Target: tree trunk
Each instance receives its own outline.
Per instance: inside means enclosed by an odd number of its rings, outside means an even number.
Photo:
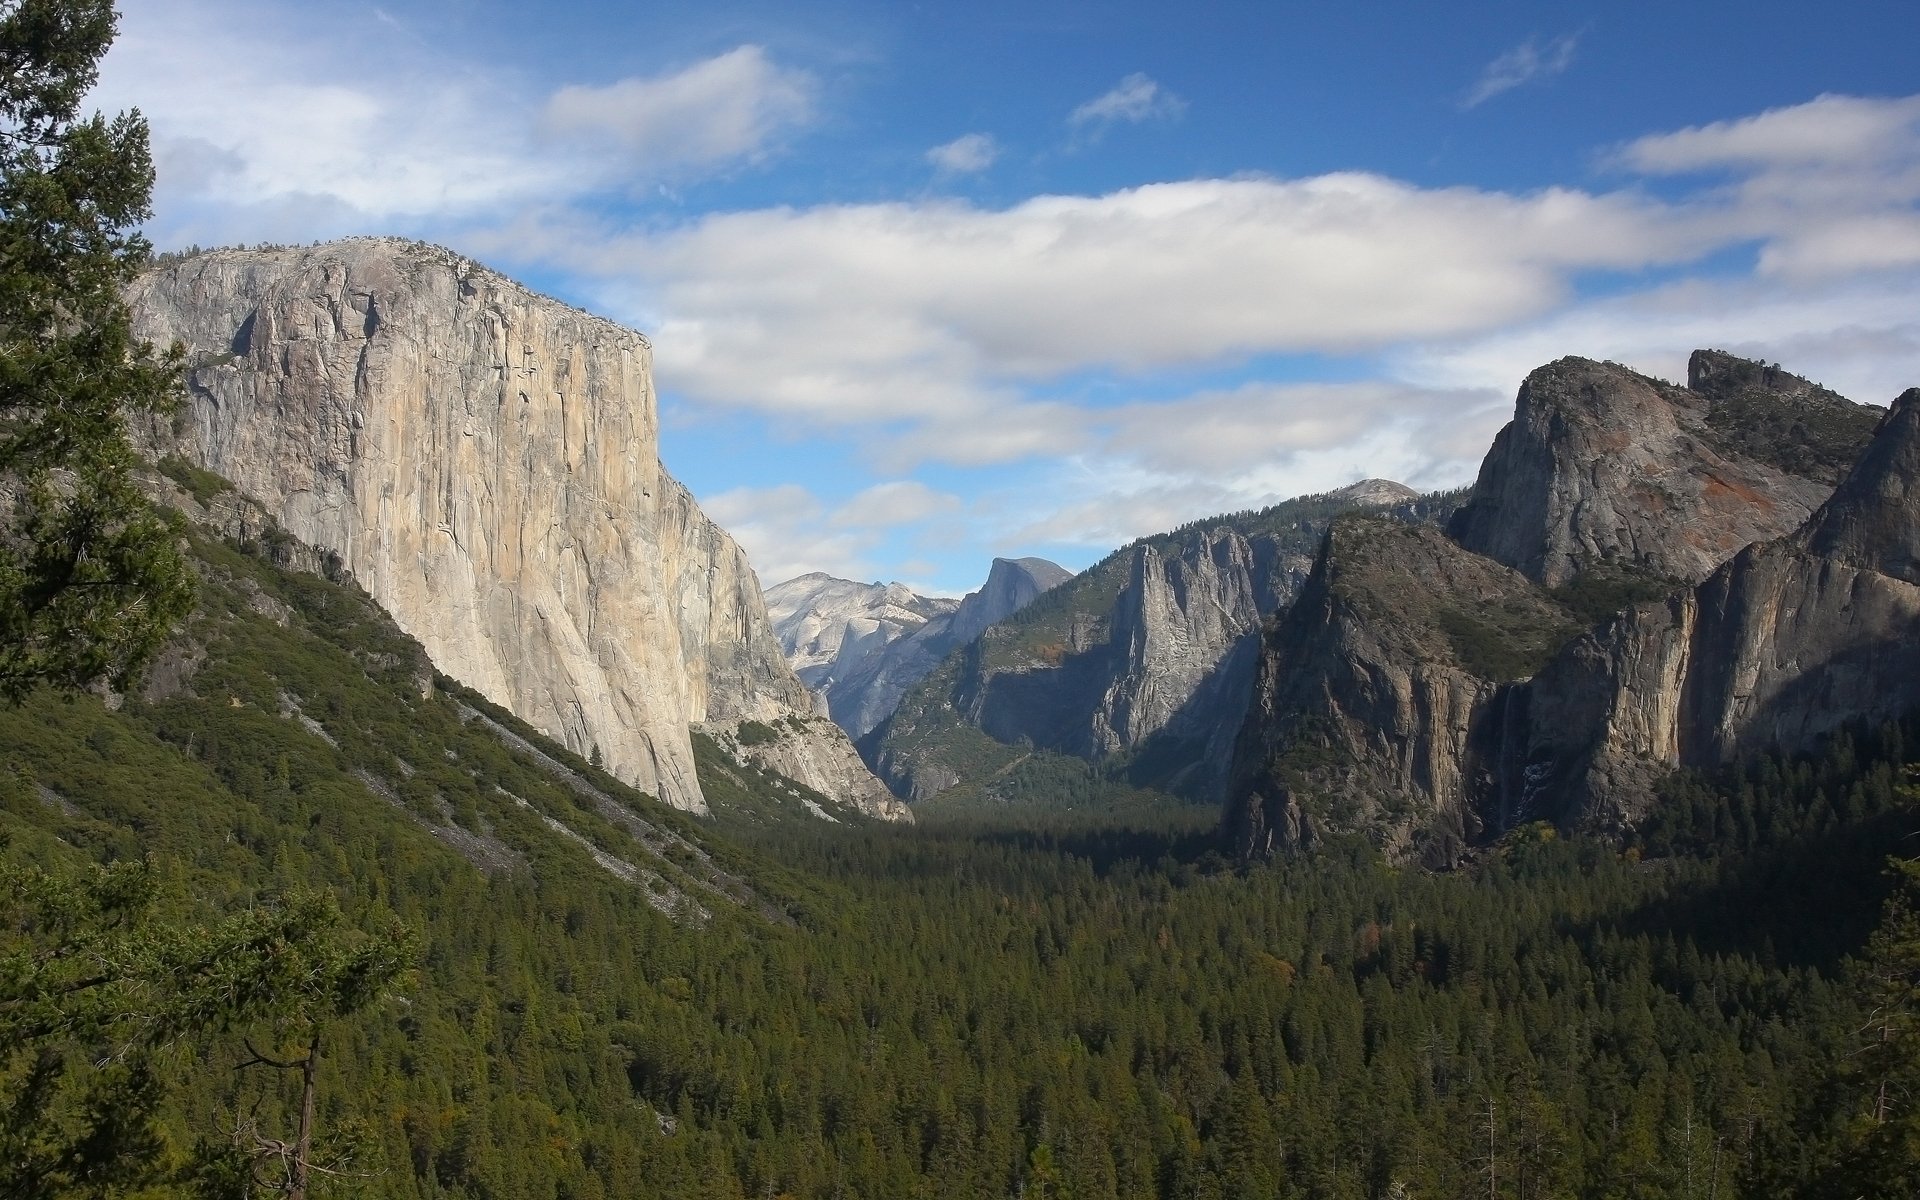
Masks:
[[[302,1088],[300,1112],[288,1195],[290,1200],[306,1200],[309,1181],[317,1070],[321,1048],[320,1032],[316,1026],[310,1042],[309,1052],[302,1065]]]

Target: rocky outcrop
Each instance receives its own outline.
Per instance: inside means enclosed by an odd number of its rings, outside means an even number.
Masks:
[[[1415,521],[1450,502],[1423,498],[1398,484],[1371,479],[1334,493],[1302,498],[1260,512],[1217,518],[1126,546],[948,658],[901,702],[891,720],[861,741],[862,752],[898,793],[921,799],[1003,766],[1012,747],[1034,747],[1098,762],[1126,761],[1135,781],[1217,799],[1249,692],[1262,618],[1289,603],[1312,568],[1314,549],[1330,521],[1340,513],[1373,508]]]
[[[1514,420],[1500,432],[1483,464],[1469,501],[1454,517],[1448,530],[1463,547],[1498,560],[1551,587],[1567,583],[1588,567],[1603,563],[1674,581],[1697,583],[1747,545],[1783,535],[1799,526],[1830,491],[1835,477],[1794,472],[1790,454],[1769,452],[1794,435],[1792,429],[1770,431],[1749,418],[1769,394],[1779,407],[1816,396],[1814,385],[1782,372],[1734,370],[1729,355],[1695,354],[1690,378],[1705,389],[1677,388],[1616,365],[1569,357],[1535,370],[1520,388]],[[1834,397],[1817,405],[1844,439],[1852,435],[1848,462],[1868,437],[1877,412]]]
[[[1685,390],[1610,365],[1569,358],[1534,371],[1446,539],[1397,540],[1376,529],[1335,527],[1307,593],[1265,639],[1252,708],[1239,739],[1223,828],[1245,855],[1297,848],[1329,830],[1365,830],[1397,856],[1450,863],[1467,844],[1533,819],[1618,831],[1642,816],[1658,779],[1677,765],[1709,765],[1764,747],[1798,748],[1851,719],[1892,715],[1917,701],[1914,478],[1920,475],[1907,398],[1887,418],[1774,368],[1709,351],[1694,354]],[[1836,492],[1835,461],[1859,462]]]
[[[1028,557],[1017,559],[994,558],[988,577],[979,590],[966,594],[946,625],[929,633],[927,640],[937,647],[944,643],[937,656],[941,657],[952,648],[973,641],[989,627],[1025,608],[1042,594],[1072,578],[1073,573],[1045,559]]]
[[[1552,815],[1571,824],[1604,829],[1628,828],[1645,814],[1660,775],[1675,766],[1712,766],[1763,749],[1800,750],[1852,720],[1891,720],[1920,703],[1920,415],[1920,389],[1899,398],[1851,474],[1804,527],[1787,537],[1749,548],[1698,587],[1661,602],[1644,604],[1580,640],[1536,679],[1523,771]]]
[[[815,573],[778,586],[768,593],[777,635],[802,681],[824,697],[832,719],[854,737],[863,736],[891,714],[908,688],[929,674],[950,651],[973,640],[989,626],[1017,612],[1046,591],[1072,577],[1064,568],[1042,558],[995,559],[983,587],[958,601],[918,596],[899,584],[858,584]]]
[[[598,754],[613,773],[681,808],[703,810],[688,731],[758,722],[783,729],[777,753],[810,785],[853,807],[880,813],[888,800],[839,733],[824,722],[779,723],[809,713],[812,702],[779,653],[754,575],[739,547],[660,466],[650,347],[643,336],[536,294],[450,251],[392,239],[359,239],[304,249],[215,251],[165,263],[136,282],[128,294],[140,337],[185,343],[190,356],[189,399],[170,428],[151,430],[152,450],[176,453],[231,480],[296,538],[329,552],[426,648],[436,665],[583,755]]]
[[[1518,571],[1459,547],[1435,527],[1353,517],[1334,523],[1302,594],[1266,634],[1235,760],[1226,827],[1231,844],[1245,857],[1315,844],[1327,831],[1365,831],[1396,857],[1446,863],[1485,829],[1485,802],[1501,782],[1503,729],[1521,681],[1577,629],[1566,610]]]

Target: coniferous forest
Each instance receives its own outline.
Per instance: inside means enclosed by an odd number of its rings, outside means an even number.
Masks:
[[[1526,827],[1451,874],[1392,868],[1357,842],[1272,866],[1234,866],[1215,850],[1211,812],[1175,805],[1117,820],[1028,808],[1026,819],[927,810],[918,828],[836,826],[783,815],[754,771],[704,749],[719,825],[701,824],[629,792],[562,749],[499,736],[512,719],[444,680],[422,697],[419,652],[352,589],[275,567],[273,545],[199,542],[202,602],[188,633],[201,656],[192,691],[161,699],[42,695],[2,714],[8,862],[82,879],[92,863],[145,862],[160,915],[190,926],[316,890],[338,896],[346,931],[410,930],[415,968],[365,1007],[298,1027],[324,1026],[315,1136],[337,1173],[315,1178],[314,1194],[506,1197],[647,1196],[1837,1196],[1909,1194],[1916,1072],[1914,895],[1885,865],[1917,831],[1919,720],[1835,738],[1821,755],[1672,780],[1661,820],[1623,846]],[[298,1078],[262,1065],[289,1036],[285,1015],[197,1028],[157,1051],[156,1161],[172,1164],[174,1185],[218,1195],[236,1179],[204,1164],[236,1131],[291,1128]],[[663,839],[661,857],[566,786],[554,763],[617,798]],[[606,861],[659,864],[659,884],[622,877]]]
[[[186,358],[136,340],[123,293],[155,259],[137,228],[151,213],[153,161],[142,117],[83,114],[117,19],[107,0],[0,0],[0,896],[0,1200],[366,1196],[413,1200],[905,1200],[909,1198],[1415,1200],[1909,1200],[1920,1193],[1920,713],[1840,729],[1810,751],[1670,774],[1642,819],[1619,837],[1577,836],[1534,822],[1466,847],[1447,871],[1416,869],[1337,829],[1267,863],[1228,853],[1216,810],[1136,785],[1154,775],[1019,749],[996,787],[921,805],[911,826],[870,821],[751,760],[787,735],[770,720],[697,730],[691,743],[708,820],[643,794],[447,676],[329,553],[299,543],[223,478],[180,457],[136,454],[131,421],[169,424]],[[1640,593],[1604,577],[1567,604],[1603,618]],[[356,336],[369,340],[391,314],[367,292]]]

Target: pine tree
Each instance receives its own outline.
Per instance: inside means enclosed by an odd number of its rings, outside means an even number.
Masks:
[[[148,217],[153,174],[146,123],[137,112],[82,117],[80,105],[114,36],[116,16],[110,0],[0,0],[0,695],[17,697],[46,681],[77,687],[103,679],[124,686],[190,607],[194,588],[171,529],[135,487],[128,415],[165,412],[175,400],[180,352],[158,355],[134,338],[122,291],[151,255],[136,227]]]
[[[1872,937],[1856,977],[1869,1018],[1860,1031],[1860,1048],[1848,1073],[1859,1097],[1859,1112],[1843,1133],[1834,1176],[1835,1193],[1872,1199],[1920,1195],[1920,860],[1894,860],[1891,864],[1898,877],[1898,889],[1887,902],[1882,924]]]

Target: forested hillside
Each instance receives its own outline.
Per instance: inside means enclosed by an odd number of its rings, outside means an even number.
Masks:
[[[1853,1056],[1869,1006],[1846,960],[1863,951],[1890,883],[1880,865],[1920,828],[1914,777],[1920,721],[1844,739],[1817,759],[1675,781],[1663,821],[1625,849],[1528,828],[1451,875],[1391,869],[1358,844],[1283,867],[1232,869],[1214,847],[1210,816],[1012,828],[952,820],[913,832],[782,819],[765,799],[789,788],[702,748],[708,794],[725,798],[727,835],[632,792],[441,684],[424,689],[419,652],[352,588],[282,570],[255,552],[198,539],[203,606],[144,696],[41,698],[0,715],[9,857],[62,869],[149,854],[178,912],[228,912],[303,883],[337,891],[351,923],[371,929],[397,914],[425,949],[402,996],[337,1024],[319,1085],[322,1132],[355,1137],[354,1176],[317,1182],[316,1194],[501,1197],[658,1196],[1775,1196],[1829,1177],[1873,1081],[1832,1074]],[[180,1047],[168,1144],[226,1137],[241,1111],[272,1128],[293,1095],[274,1073],[235,1071],[243,1046]]]

